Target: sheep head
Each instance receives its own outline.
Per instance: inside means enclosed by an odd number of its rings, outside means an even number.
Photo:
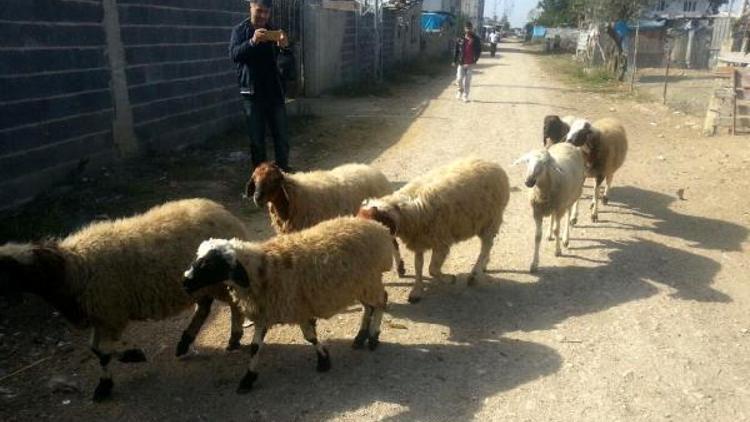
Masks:
[[[536,186],[539,180],[545,176],[550,169],[560,172],[563,172],[554,162],[548,151],[544,150],[540,150],[536,151],[532,151],[524,155],[513,163],[514,166],[524,162],[527,166],[527,170],[525,178],[525,185],[530,188]]]
[[[257,166],[254,170],[245,188],[245,197],[252,198],[257,207],[261,207],[267,203],[275,201],[280,195],[286,196],[283,185],[285,176],[281,169],[274,163],[264,162]]]
[[[544,118],[543,135],[543,143],[546,148],[553,144],[560,142],[565,139],[571,128],[557,115],[549,115]]]
[[[53,293],[55,289],[60,288],[65,276],[65,261],[56,246],[52,242],[36,244],[22,244],[10,243],[0,247],[0,294],[13,296],[23,292],[27,292],[44,295]]]
[[[368,199],[363,201],[357,215],[360,218],[376,221],[387,227],[392,235],[396,235],[400,222],[400,208],[394,204],[392,205],[376,199]]]
[[[250,288],[250,280],[246,271],[242,264],[237,261],[235,247],[232,240],[210,239],[201,243],[198,249],[196,259],[184,274],[183,287],[186,292],[191,295],[206,287],[223,282],[242,288]]]
[[[584,119],[577,119],[572,124],[566,138],[566,142],[570,143],[578,147],[581,147],[590,143],[593,137],[594,133],[591,123]]]

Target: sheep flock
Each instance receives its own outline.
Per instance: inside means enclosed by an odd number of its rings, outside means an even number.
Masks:
[[[482,248],[466,279],[469,288],[479,283],[491,264],[490,252],[494,244],[502,241],[501,227],[513,184],[529,188],[529,218],[534,219],[536,230],[528,248],[515,248],[519,253],[530,252],[530,272],[538,271],[543,219],[549,218],[549,237],[555,240],[555,257],[569,245],[571,229],[577,224],[578,208],[586,178],[594,178],[590,219],[597,223],[600,204],[607,205],[614,173],[624,165],[628,146],[625,130],[615,118],[591,122],[579,117],[547,116],[543,123],[544,147],[523,154],[512,165],[525,164],[525,172],[508,175],[498,162],[511,163],[510,157],[458,158],[419,176],[396,190],[383,173],[369,165],[350,163],[327,171],[287,174],[271,162],[254,168],[243,192],[248,207],[265,207],[276,235],[268,239],[254,239],[246,224],[219,203],[199,198],[167,202],[135,216],[95,222],[61,239],[49,239],[31,243],[10,243],[0,246],[0,294],[30,293],[47,301],[75,328],[92,330],[90,347],[101,374],[92,396],[96,402],[110,398],[115,384],[108,364],[114,359],[124,363],[144,362],[147,356],[140,348],[119,348],[119,342],[130,321],[159,321],[194,307],[193,316],[180,339],[174,339],[176,356],[186,355],[208,317],[215,299],[230,305],[231,327],[227,350],[239,349],[245,317],[254,323],[254,333],[249,348],[249,363],[236,389],[239,394],[252,391],[258,378],[258,360],[266,331],[279,324],[296,324],[317,355],[316,371],[325,372],[332,368],[329,351],[317,337],[316,320],[331,318],[353,305],[361,305],[362,323],[353,332],[352,348],[377,350],[388,294],[382,276],[394,267],[398,276],[406,276],[398,240],[414,253],[414,284],[408,299],[413,304],[427,297],[423,306],[430,306],[423,276],[424,252],[432,251],[428,271],[434,281],[455,282],[459,277],[441,272],[452,245],[477,237]]]

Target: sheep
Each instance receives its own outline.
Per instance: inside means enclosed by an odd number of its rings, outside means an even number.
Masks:
[[[606,180],[606,185],[602,198],[603,205],[607,204],[614,174],[623,164],[627,155],[628,144],[625,129],[619,121],[613,118],[604,118],[592,123],[582,119],[576,120],[567,136],[566,141],[580,148],[584,155],[585,159],[586,176],[595,179],[595,186],[591,206],[592,211],[591,216],[592,223],[598,221],[599,196],[601,195],[600,189],[602,181]]]
[[[248,232],[243,223],[219,204],[205,199],[190,199],[165,203],[137,216],[110,221],[95,222],[63,239],[33,244],[8,244],[0,247],[0,291],[28,292],[41,296],[77,328],[93,328],[90,346],[100,364],[101,376],[93,396],[94,402],[109,398],[114,385],[108,365],[113,356],[126,363],[142,362],[147,359],[141,349],[116,350],[116,345],[130,320],[159,320],[174,315],[196,303],[196,310],[177,347],[177,356],[185,353],[208,316],[214,298],[230,303],[232,326],[228,349],[239,348],[242,334],[242,313],[232,301],[227,288],[216,287],[199,292],[195,299],[184,292],[181,285],[184,268],[192,261],[196,246],[208,237],[227,236],[247,238]]]
[[[331,367],[329,352],[318,341],[315,327],[317,318],[330,318],[356,301],[362,302],[364,309],[361,325],[353,343],[352,348],[362,348],[367,339],[369,349],[374,350],[379,344],[380,322],[388,299],[382,280],[382,274],[392,267],[391,244],[392,239],[386,228],[374,222],[348,216],[335,218],[298,232],[278,236],[267,241],[251,243],[237,240],[210,239],[202,243],[198,249],[196,259],[184,273],[184,291],[192,294],[206,287],[226,284],[247,317],[255,322],[255,331],[250,350],[250,364],[237,389],[237,393],[242,394],[250,392],[257,377],[258,354],[267,330],[275,324],[298,324],[305,339],[314,346],[317,357],[317,371],[326,372]]]
[[[292,232],[311,227],[318,223],[335,217],[355,214],[364,198],[379,197],[394,192],[390,182],[380,171],[363,164],[346,164],[327,171],[318,171],[291,174],[283,172],[276,164],[265,162],[255,168],[245,188],[245,196],[252,199],[258,207],[267,206],[272,225],[278,234]],[[403,261],[400,256],[398,243],[394,240],[394,255],[399,275],[404,275],[405,271]]]
[[[550,232],[554,231],[556,241],[555,250],[555,256],[560,256],[561,252],[559,230],[562,217],[567,214],[568,223],[564,233],[563,245],[567,247],[569,243],[569,235],[571,223],[577,213],[577,203],[582,191],[583,182],[585,181],[583,156],[578,149],[567,143],[559,143],[551,146],[547,149],[532,151],[519,158],[514,164],[527,163],[527,170],[525,180],[525,185],[530,188],[530,201],[536,226],[534,255],[530,269],[532,273],[537,271],[539,259],[539,249],[542,236],[542,221],[544,217],[551,216]]]
[[[409,295],[409,303],[415,303],[421,300],[423,293],[422,271],[425,250],[433,250],[429,269],[430,275],[437,279],[446,279],[441,269],[452,244],[477,236],[481,239],[481,251],[468,279],[468,285],[473,285],[486,269],[493,241],[499,230],[509,198],[509,184],[507,176],[499,165],[482,160],[469,158],[456,161],[446,166],[435,169],[415,179],[391,195],[365,201],[359,211],[361,217],[375,220],[385,225],[415,253],[415,284]]]
[[[573,116],[566,116],[561,118],[556,115],[548,115],[544,117],[543,132],[543,146],[548,147],[553,144],[561,142],[565,140],[567,135],[570,130],[570,126],[578,119]]]

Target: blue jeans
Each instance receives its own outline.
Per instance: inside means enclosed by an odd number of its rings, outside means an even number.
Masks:
[[[243,96],[242,100],[244,112],[249,134],[251,157],[253,168],[257,167],[262,162],[267,161],[265,137],[266,133],[266,125],[268,125],[273,139],[275,159],[276,164],[283,170],[289,170],[289,146],[287,116],[284,104],[266,103],[252,100],[251,96]]]

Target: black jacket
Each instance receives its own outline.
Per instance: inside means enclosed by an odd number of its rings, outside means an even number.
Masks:
[[[274,43],[264,43],[254,46],[249,43],[255,31],[255,29],[248,18],[233,28],[229,46],[229,56],[236,65],[238,82],[241,92],[249,92],[255,94],[256,90],[255,84],[259,67],[258,60],[271,60],[270,66],[263,67],[271,72],[276,81],[270,88],[272,92],[268,93],[271,99],[283,102],[284,95],[280,72],[277,64],[279,49]],[[264,54],[263,48],[272,50],[272,54]]]
[[[472,63],[463,63],[463,53],[465,41],[465,37],[463,36],[459,38],[456,42],[454,52],[454,57],[453,62],[457,64],[475,64],[479,59],[481,55],[482,44],[480,38],[476,34],[472,33],[471,35],[473,39],[473,51],[474,59]]]

